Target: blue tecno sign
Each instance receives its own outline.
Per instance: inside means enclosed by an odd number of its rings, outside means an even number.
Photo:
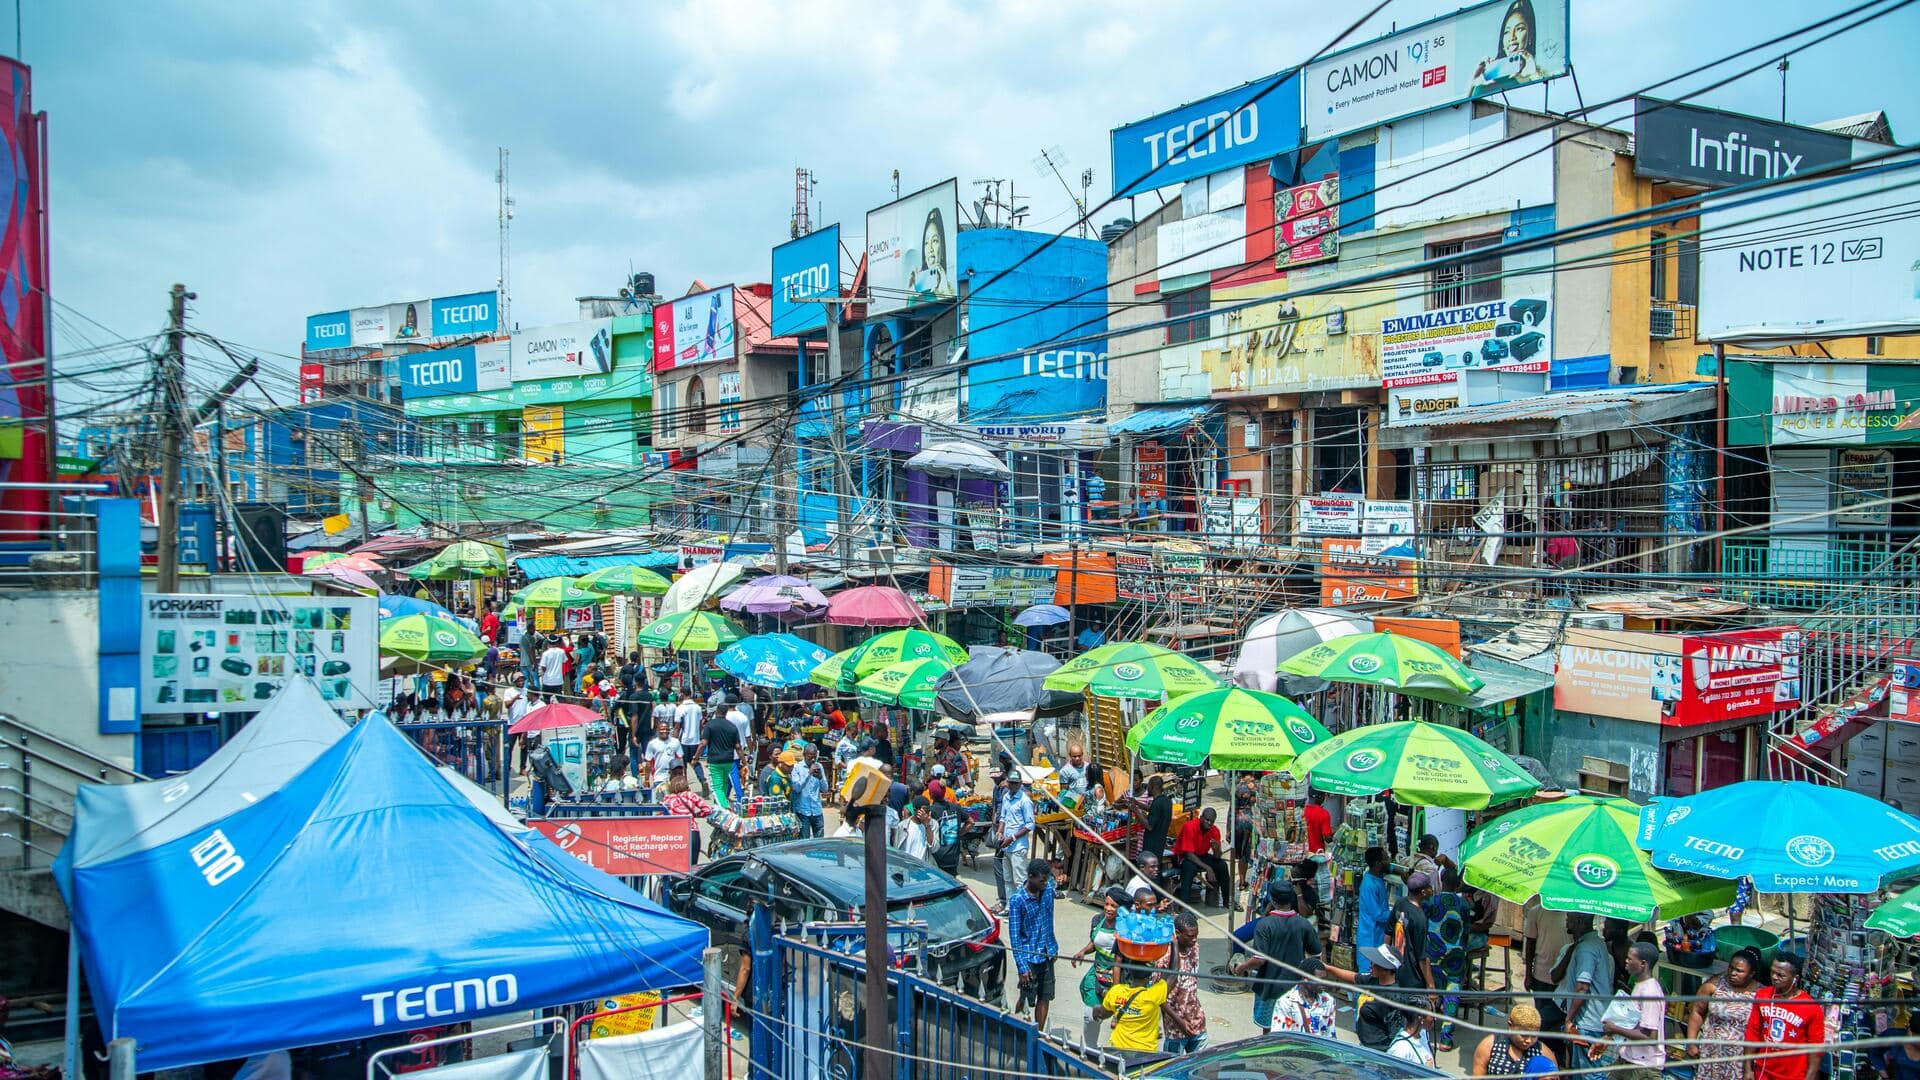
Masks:
[[[496,293],[489,291],[434,299],[431,303],[431,331],[434,338],[494,332],[498,327],[498,302]]]
[[[783,337],[824,328],[827,323],[827,306],[813,298],[837,295],[839,289],[840,235],[837,223],[772,249],[772,285],[771,330],[776,337]]]
[[[454,348],[415,353],[400,357],[397,361],[405,398],[413,399],[459,393],[474,393],[478,387],[478,368],[475,346],[462,346]]]
[[[1136,184],[1131,192],[1151,190],[1283,154],[1299,147],[1301,124],[1301,85],[1297,76],[1283,72],[1113,130],[1111,134],[1111,166],[1114,185]]]
[[[336,349],[349,347],[351,343],[350,318],[347,310],[309,316],[306,321],[305,347],[309,350]]]

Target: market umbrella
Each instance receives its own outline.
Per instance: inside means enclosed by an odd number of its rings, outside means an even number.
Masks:
[[[1199,767],[1211,757],[1213,767],[1225,770],[1275,770],[1288,768],[1300,753],[1333,737],[1307,712],[1278,694],[1235,688],[1227,688],[1186,695],[1155,708],[1126,733],[1125,744],[1129,750],[1150,761]]]
[[[943,634],[916,628],[881,633],[856,646],[833,655],[808,677],[811,682],[845,692],[853,691],[858,679],[888,664],[903,660],[943,656],[956,665],[969,660],[969,651]]]
[[[829,604],[827,597],[817,588],[803,578],[775,575],[752,580],[742,585],[720,601],[722,610],[755,614],[813,616],[825,611]]]
[[[745,568],[729,562],[714,562],[693,568],[675,580],[659,603],[659,614],[663,615],[700,608],[710,601],[724,596],[745,574]]]
[[[851,691],[857,679],[851,664],[860,650],[859,645],[831,655],[809,672],[807,679],[811,683],[832,689]]]
[[[455,542],[421,563],[399,571],[409,577],[436,580],[501,577],[506,571],[505,551],[497,545],[468,540]]]
[[[1016,625],[1026,627],[1036,627],[1062,624],[1071,621],[1071,614],[1062,606],[1050,604],[1031,605],[1015,615],[1012,621]]]
[[[1920,936],[1920,885],[1882,903],[1865,922],[1867,929],[1882,931],[1897,937],[1909,937]]]
[[[855,688],[862,699],[914,709],[931,709],[935,698],[936,686],[942,676],[953,670],[953,665],[943,657],[927,657],[888,664],[859,680]]]
[[[383,594],[378,597],[378,605],[380,616],[383,620],[413,615],[426,615],[452,622],[457,621],[454,615],[442,605],[415,597],[398,594]]]
[[[377,594],[382,586],[362,572],[336,563],[324,566],[315,571],[303,571],[304,575],[328,580],[343,585]]]
[[[642,644],[693,652],[715,652],[739,640],[745,635],[736,624],[722,616],[707,611],[683,611],[661,617],[641,628],[635,635],[635,640]]]
[[[1371,617],[1334,610],[1314,608],[1299,608],[1256,618],[1248,627],[1231,672],[1231,680],[1238,686],[1272,692],[1309,693],[1325,689],[1327,680],[1309,677],[1279,674],[1279,663],[1325,641],[1348,635],[1371,632],[1373,628]]]
[[[1369,684],[1399,691],[1429,689],[1471,693],[1484,685],[1483,681],[1445,651],[1420,639],[1384,631],[1345,635],[1313,646],[1279,664],[1280,673],[1325,679],[1332,682]]]
[[[614,565],[595,570],[574,580],[577,588],[608,595],[651,596],[663,595],[670,587],[670,583],[662,576],[643,567],[632,565]]]
[[[600,714],[591,709],[567,703],[551,703],[530,710],[508,729],[508,734],[519,734],[550,729],[581,726],[602,721]]]
[[[1538,791],[1541,784],[1508,756],[1465,730],[1415,720],[1364,726],[1341,733],[1301,753],[1292,766],[1294,772],[1307,774],[1315,788],[1346,796],[1375,795],[1390,789],[1398,802],[1416,805],[1479,809]]]
[[[513,595],[512,599],[524,609],[542,608],[571,609],[597,607],[606,600],[603,594],[581,588],[575,580],[564,576],[557,576],[539,579]]]
[[[1173,650],[1143,642],[1117,642],[1099,646],[1068,661],[1044,681],[1046,688],[1074,693],[1090,692],[1099,696],[1150,699],[1171,699],[1187,694],[1223,687],[1223,680],[1199,663]]]
[[[825,621],[837,625],[872,626],[909,626],[923,622],[925,613],[922,608],[901,590],[887,586],[862,586],[845,590],[830,598]]]
[[[1727,785],[1682,798],[1656,799],[1641,810],[1638,846],[1651,852],[1653,865],[1721,878],[1751,877],[1760,892],[1868,893],[1877,890],[1883,881],[1920,867],[1920,821],[1874,798],[1845,789],[1796,781],[1751,780]]]
[[[1044,679],[1062,665],[1057,658],[1042,652],[997,646],[973,646],[968,660],[942,677],[936,687],[936,707],[948,716],[969,720],[997,713],[1017,712],[1079,701],[1078,695],[1050,691],[1044,687]]]
[[[457,663],[475,660],[486,654],[487,646],[471,631],[457,622],[428,615],[415,614],[382,621],[377,645],[382,654],[401,657],[421,663]]]
[[[385,566],[377,555],[366,553],[353,553],[326,552],[310,555],[303,563],[302,574],[310,574],[324,567],[346,568],[368,574],[392,572],[391,568]]]
[[[1523,905],[1536,896],[1548,910],[1583,912],[1635,922],[1671,918],[1732,904],[1736,888],[1733,882],[1655,868],[1634,843],[1641,807],[1622,798],[1577,795],[1512,811],[1472,832],[1460,849],[1461,876],[1470,885]]]
[[[302,565],[302,573],[307,574],[332,563],[348,558],[347,552],[319,552],[308,555]]]
[[[760,686],[783,689],[806,684],[812,671],[830,658],[830,654],[818,645],[788,633],[763,633],[744,638],[718,653],[715,658],[715,665],[747,683]]]

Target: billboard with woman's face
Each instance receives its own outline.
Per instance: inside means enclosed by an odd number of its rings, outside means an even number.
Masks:
[[[953,300],[956,296],[954,249],[958,223],[958,179],[950,179],[868,212],[867,221],[868,283],[871,297],[868,315],[880,315],[917,306]]]

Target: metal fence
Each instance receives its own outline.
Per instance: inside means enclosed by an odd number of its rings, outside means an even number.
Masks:
[[[451,768],[482,787],[504,798],[512,775],[505,721],[404,723],[396,725],[434,762]]]
[[[773,933],[771,920],[761,908],[752,922],[753,976],[752,1052],[756,1075],[787,1078],[833,1077],[837,1080],[881,1080],[864,1076],[865,966],[862,957]],[[891,1011],[893,1080],[983,1080],[1011,1075],[1106,1078],[1118,1075],[1118,1060],[1056,1041],[1022,1019],[908,972],[888,971],[888,1006]]]
[[[1910,544],[1899,548],[1887,541],[1788,536],[1725,539],[1721,545],[1724,586],[1730,597],[1755,604],[1800,610],[1813,610],[1871,595],[1878,615],[1920,622],[1920,589],[1890,587],[1896,583],[1910,585],[1920,576],[1920,552]]]

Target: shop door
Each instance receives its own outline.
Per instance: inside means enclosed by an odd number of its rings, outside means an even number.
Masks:
[[[934,511],[937,528],[937,547],[943,551],[953,551],[955,543],[955,497],[953,491],[942,488],[934,491]]]
[[[1823,533],[1832,527],[1831,519],[1822,516],[1830,509],[1830,468],[1833,452],[1824,448],[1775,448],[1770,451],[1771,513],[1768,566],[1768,576],[1774,579],[1788,578],[1821,580],[1830,577],[1832,540]],[[1792,534],[1810,534],[1799,538]]]

